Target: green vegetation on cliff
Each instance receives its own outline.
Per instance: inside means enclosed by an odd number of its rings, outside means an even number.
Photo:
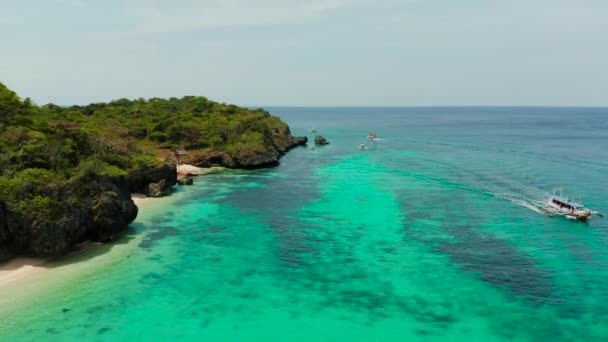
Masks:
[[[130,199],[130,192],[145,192],[149,184],[159,182],[170,187],[176,183],[175,166],[172,162],[172,149],[179,147],[192,151],[189,161],[203,166],[216,164],[232,167],[259,167],[276,164],[282,153],[306,140],[292,137],[286,124],[262,109],[253,110],[210,101],[203,97],[186,96],[182,98],[138,100],[123,99],[84,106],[61,107],[53,104],[38,106],[28,99],[23,100],[0,82],[0,259],[14,253],[30,253],[38,255],[55,255],[63,253],[83,239],[108,240],[134,220],[138,210]]]
[[[217,164],[229,167],[258,167],[276,163],[282,153],[295,144],[300,144],[305,141],[292,138],[287,124],[262,109],[250,109],[210,101],[203,97],[188,96],[180,98],[160,99],[159,98],[131,100],[121,99],[106,103],[97,103],[84,106],[60,107],[53,105],[46,105],[40,109],[42,117],[48,120],[56,120],[59,125],[73,124],[88,132],[96,132],[98,143],[104,143],[111,146],[113,152],[117,151],[129,154],[133,152],[141,158],[154,155],[169,155],[171,150],[178,147],[193,151],[198,158],[198,165]],[[121,160],[121,157],[114,156],[114,160],[103,159],[112,165],[116,165],[124,169],[130,169],[132,160]],[[218,153],[222,156],[219,161],[207,160]]]

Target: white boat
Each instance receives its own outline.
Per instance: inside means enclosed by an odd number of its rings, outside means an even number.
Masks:
[[[310,132],[316,133],[317,131],[317,129],[313,127],[313,128],[310,129]]]
[[[379,139],[377,135],[378,134],[371,132],[373,133],[369,133],[367,137],[368,140],[377,140]]]
[[[580,198],[576,199],[568,197],[563,195],[563,189],[560,188],[557,194],[558,189],[554,189],[553,194],[549,196],[543,206],[543,208],[551,214],[563,216],[569,219],[585,221],[591,217],[594,213],[600,216],[602,215],[584,207]]]

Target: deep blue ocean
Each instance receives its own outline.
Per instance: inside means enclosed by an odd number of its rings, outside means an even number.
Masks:
[[[312,126],[331,143],[325,147],[293,149],[276,168],[254,171],[222,171],[198,177],[193,187],[182,187],[162,205],[143,209],[130,235],[96,259],[110,258],[114,250],[125,250],[106,264],[52,285],[52,289],[31,302],[1,316],[0,340],[130,341],[134,340],[285,341],[608,341],[608,218],[594,217],[586,223],[541,214],[533,205],[558,185],[570,194],[581,196],[586,206],[608,214],[608,108],[268,108],[288,123],[294,134],[313,137]],[[381,138],[373,143],[365,138],[372,131]]]

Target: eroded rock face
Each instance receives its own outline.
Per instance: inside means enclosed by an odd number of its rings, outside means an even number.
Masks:
[[[167,195],[170,194],[172,186],[163,179],[158,182],[154,183],[149,183],[145,193],[148,197],[162,197]]]
[[[143,167],[136,171],[131,172],[128,177],[129,191],[136,193],[148,193],[149,189],[149,184],[153,183],[157,183],[164,179],[165,186],[171,187],[177,183],[177,167],[173,164],[163,164],[165,165],[154,167]]]
[[[193,185],[194,182],[192,177],[180,177],[177,182],[178,182],[179,185]]]
[[[45,194],[55,200],[57,204],[53,208],[54,215],[46,217],[34,214],[27,209],[11,207],[4,203],[0,203],[0,260],[6,259],[17,254],[26,254],[38,256],[58,256],[70,252],[76,244],[85,240],[102,241],[110,241],[126,230],[129,224],[136,218],[138,210],[131,198],[126,177],[113,177],[90,174],[67,183],[60,187],[51,189]]]
[[[221,166],[231,168],[236,168],[236,163],[228,153],[220,151],[204,151],[191,158],[188,162],[198,167],[206,167]]]
[[[286,124],[284,127],[277,127],[272,129],[272,143],[262,147],[256,146],[246,146],[236,151],[230,153],[222,151],[216,151],[212,150],[202,151],[191,157],[186,162],[199,167],[207,167],[220,166],[230,168],[252,169],[275,166],[279,164],[280,157],[291,149],[298,146],[306,145],[308,141],[307,137],[293,137],[290,132],[289,128]]]
[[[292,136],[289,126],[285,125],[284,127],[280,127],[272,129],[273,145],[278,152],[282,154],[295,147],[305,145],[308,141],[307,136],[297,137]]]
[[[235,161],[238,168],[250,169],[274,166],[278,165],[279,160],[281,155],[275,148],[270,147],[264,150],[258,149],[243,149],[237,152],[233,157],[234,161]]]
[[[50,220],[48,221],[39,219],[24,223],[29,225],[29,237],[25,244],[26,252],[40,256],[55,256],[64,254],[70,251],[75,244],[84,240],[87,232],[90,218],[90,213],[87,208],[81,205],[70,205],[65,207],[59,220]]]
[[[129,192],[128,198],[120,195],[116,196],[112,193],[105,193],[96,199],[95,203],[92,209],[92,225],[90,228],[89,237],[94,240],[103,242],[112,240],[128,227],[130,223],[134,221],[138,213],[138,209],[131,199]],[[126,193],[121,194],[126,196]]]
[[[8,232],[6,224],[7,224],[7,211],[6,206],[4,202],[0,201],[0,262],[4,261],[12,257],[12,253],[9,249],[10,240],[10,236]]]
[[[300,146],[304,146],[307,144],[308,140],[309,139],[305,136],[301,136],[303,137],[292,137],[292,140],[290,145],[288,149],[289,149]]]

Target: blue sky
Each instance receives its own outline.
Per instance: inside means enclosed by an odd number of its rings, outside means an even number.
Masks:
[[[40,103],[83,104],[121,98],[203,95],[215,100],[243,105],[304,105],[311,106],[358,105],[571,105],[608,106],[608,0],[294,0],[214,0],[210,1],[116,0],[22,0],[0,2],[0,82]]]

